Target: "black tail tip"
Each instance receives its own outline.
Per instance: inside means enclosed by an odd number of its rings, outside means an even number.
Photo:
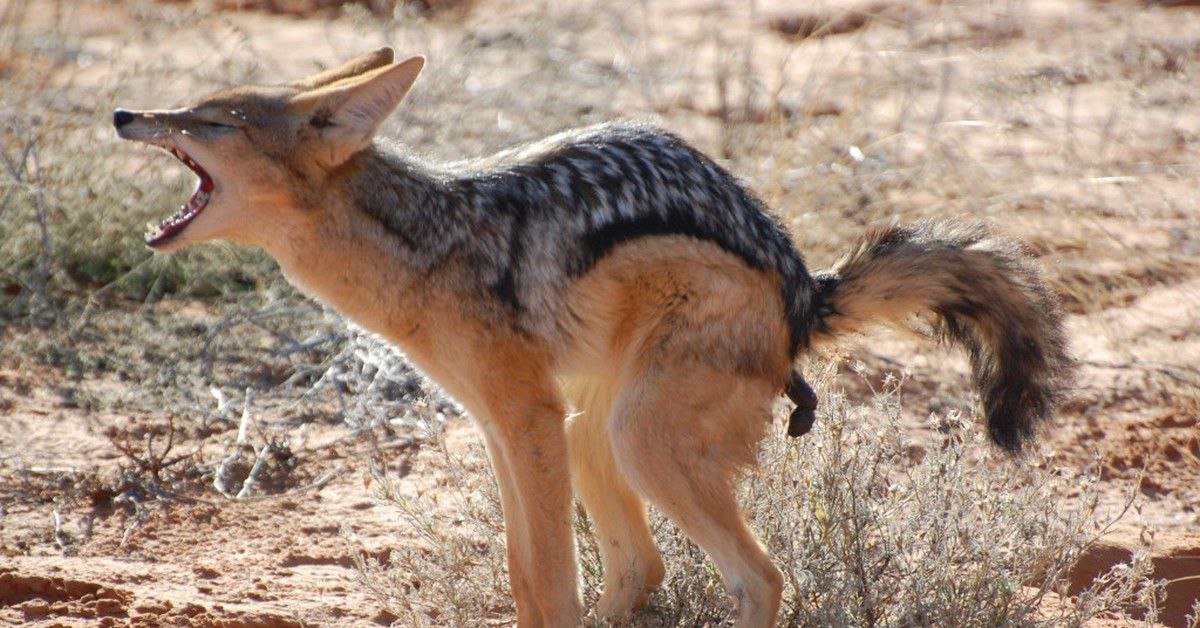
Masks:
[[[1040,427],[1049,420],[1059,399],[1057,382],[1039,379],[1022,380],[1022,385],[999,386],[991,390],[985,397],[987,428],[990,440],[1001,449],[1011,454],[1020,454],[1037,436]]]
[[[992,418],[988,423],[988,433],[991,441],[999,448],[1007,453],[1015,455],[1023,453],[1027,444],[1034,439],[1034,432],[1031,428],[1020,426],[1011,422],[1011,418],[998,420]]]

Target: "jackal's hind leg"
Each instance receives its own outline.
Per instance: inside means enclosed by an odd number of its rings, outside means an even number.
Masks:
[[[650,593],[660,585],[665,574],[664,562],[653,541],[644,502],[632,489],[616,464],[609,439],[608,428],[613,392],[603,382],[580,382],[568,386],[565,391],[577,414],[568,426],[567,431],[572,480],[576,494],[583,504],[594,527],[603,567],[604,588],[597,607],[598,617],[608,620],[620,620],[645,604]]]
[[[738,600],[737,628],[764,628],[774,624],[784,580],[742,518],[735,498],[733,478],[739,467],[752,463],[777,384],[720,372],[693,364],[689,366],[656,366],[632,379],[617,401],[611,425],[613,453],[632,486],[662,511],[714,559],[730,593]]]

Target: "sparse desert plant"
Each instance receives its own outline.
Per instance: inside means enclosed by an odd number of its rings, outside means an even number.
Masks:
[[[22,0],[0,6],[0,161],[0,242],[0,324],[27,317],[42,325],[76,315],[81,307],[114,294],[141,300],[176,294],[206,297],[245,292],[263,285],[256,277],[269,277],[270,262],[257,253],[226,248],[191,253],[179,258],[156,257],[142,245],[143,224],[173,205],[189,183],[182,171],[163,176],[145,166],[146,151],[139,156],[102,143],[112,102],[130,90],[126,79],[155,71],[155,62],[147,59],[123,68],[109,67],[113,79],[101,85],[77,85],[74,78],[78,68],[94,62],[76,43],[71,27],[75,7],[61,3],[40,3]],[[42,31],[27,26],[57,11],[61,22]],[[119,162],[133,177],[113,177],[113,170]],[[58,50],[58,54],[41,56],[42,49]]]
[[[434,391],[430,385],[400,353],[377,336],[351,325],[347,327],[346,338],[339,351],[330,357],[323,366],[323,371],[312,389],[328,386],[340,394],[342,417],[349,427],[356,430],[377,427],[382,424],[413,426],[426,424],[439,413],[455,415],[460,413],[456,406]]]
[[[481,446],[476,445],[465,452],[451,452],[443,438],[440,424],[429,423],[428,434],[438,456],[450,472],[445,492],[411,495],[380,465],[373,465],[372,474],[377,496],[395,505],[404,521],[414,532],[418,542],[397,547],[389,554],[387,567],[360,551],[352,551],[360,584],[405,626],[444,625],[481,625],[515,616],[505,564],[503,515],[494,478],[486,469],[486,457]],[[598,553],[584,562],[592,570],[598,570]],[[353,548],[356,541],[346,538]]]
[[[796,441],[774,434],[763,443],[760,467],[747,473],[740,496],[755,530],[783,570],[787,584],[781,620],[787,626],[1077,626],[1108,613],[1150,608],[1150,619],[1162,590],[1147,577],[1152,566],[1140,557],[1109,572],[1076,597],[1064,602],[1068,575],[1081,551],[1106,529],[1096,513],[1097,477],[1046,468],[1042,458],[1011,460],[989,452],[979,430],[957,413],[941,417],[942,442],[927,449],[908,445],[900,428],[899,380],[893,380],[866,406],[855,406],[829,385],[830,368],[823,377],[823,412],[813,433]],[[398,507],[406,527],[419,531],[422,543],[394,548],[387,566],[358,552],[359,581],[405,625],[483,625],[509,618],[513,611],[507,592],[499,499],[480,446],[454,453],[439,441],[453,499],[406,491],[394,476],[376,469],[377,495]],[[732,618],[733,603],[726,598],[719,574],[703,553],[662,516],[654,515],[655,537],[668,565],[667,579],[646,608],[630,620],[635,626],[719,625]],[[581,508],[577,516],[585,601],[594,604],[601,580],[599,556]],[[1069,504],[1058,497],[1072,483],[1081,495]]]
[[[825,266],[869,223],[964,214],[992,219],[1031,244],[1072,316],[1086,373],[1051,442],[1059,455],[1016,463],[993,457],[950,408],[965,407],[954,365],[912,363],[937,394],[908,393],[906,424],[929,409],[943,416],[934,436],[899,433],[894,387],[872,400],[860,381],[844,397],[824,389],[817,430],[798,442],[774,434],[763,443],[762,468],[746,474],[741,499],[787,580],[785,625],[1069,625],[1163,602],[1141,558],[1063,604],[1063,576],[1113,513],[1115,495],[1146,476],[1144,507],[1185,532],[1196,529],[1195,492],[1200,374],[1193,365],[1200,243],[1195,207],[1197,22],[1190,10],[1120,3],[838,2],[775,13],[753,3],[542,2],[481,4],[460,0],[227,0],[195,2],[0,0],[0,419],[36,411],[29,425],[105,422],[120,415],[103,459],[37,458],[18,422],[0,425],[0,556],[27,554],[85,549],[98,557],[118,550],[88,543],[92,521],[116,520],[120,542],[140,540],[142,521],[200,504],[239,508],[213,487],[220,464],[241,448],[228,490],[236,496],[259,458],[278,465],[280,482],[260,468],[262,503],[349,477],[335,448],[304,449],[306,429],[350,429],[345,441],[395,438],[436,459],[434,472],[399,483],[408,461],[376,472],[375,485],[403,514],[391,560],[359,562],[361,583],[405,625],[509,625],[514,612],[505,570],[499,503],[482,445],[463,448],[409,430],[438,433],[441,415],[455,415],[387,346],[307,302],[284,284],[270,259],[248,248],[214,245],[163,258],[146,252],[139,232],[185,197],[191,176],[168,160],[112,140],[108,117],[118,103],[184,104],[189,96],[235,82],[284,80],[385,42],[434,60],[409,105],[389,121],[387,133],[440,160],[482,154],[570,127],[619,118],[653,118],[719,156],[777,209],[815,269]],[[657,514],[653,524],[670,572],[634,625],[719,625],[733,614],[711,562]],[[594,609],[602,578],[588,519],[576,516],[586,606]],[[240,446],[236,437],[243,390],[254,388],[256,430]],[[873,377],[909,356],[898,343],[863,357]],[[1104,481],[1051,466],[1077,469],[1095,454]],[[212,388],[228,393],[227,411],[212,411]],[[39,528],[17,529],[24,511],[36,511]],[[294,46],[300,32],[319,33],[320,45]],[[155,570],[192,559],[153,555]],[[171,417],[183,435],[168,448]],[[316,623],[350,623],[339,613]],[[305,598],[281,584],[280,596]]]

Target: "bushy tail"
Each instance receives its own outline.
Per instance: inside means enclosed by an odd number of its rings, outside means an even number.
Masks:
[[[982,399],[989,435],[998,446],[1015,453],[1034,435],[1037,425],[1051,414],[1072,365],[1066,351],[1060,314],[1055,301],[1021,247],[978,224],[922,223],[916,225],[887,227],[873,231],[833,270],[815,275],[819,285],[817,308],[819,319],[813,328],[813,342],[819,343],[847,333],[856,332],[874,322],[903,323],[915,315],[931,315],[939,336],[969,349],[974,381]]]

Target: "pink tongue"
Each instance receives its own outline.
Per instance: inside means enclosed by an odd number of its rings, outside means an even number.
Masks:
[[[152,244],[164,241],[182,231],[206,206],[215,187],[214,182],[207,172],[182,151],[172,150],[175,156],[192,170],[200,179],[197,189],[181,207],[164,221],[158,225],[153,235],[148,235],[148,241]]]

